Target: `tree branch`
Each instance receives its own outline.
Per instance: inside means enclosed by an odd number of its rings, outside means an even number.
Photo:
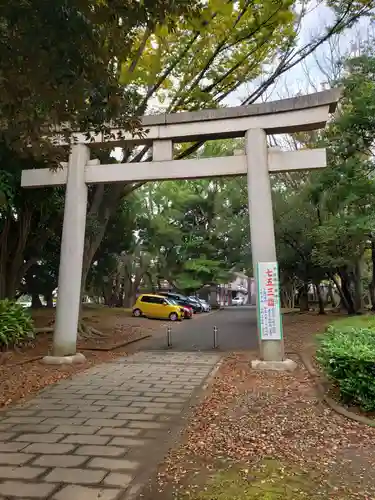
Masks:
[[[347,26],[353,23],[366,13],[368,7],[363,7],[360,11],[345,20],[346,16],[350,13],[350,3],[345,11],[332,27],[327,31],[325,35],[320,38],[316,41],[309,44],[303,47],[294,53],[293,51],[287,52],[271,76],[241,103],[244,104],[251,104],[268,88],[272,85],[279,76],[294,67],[329,39],[333,34],[341,32]],[[292,59],[297,56],[295,60]]]
[[[225,49],[235,45],[239,42],[237,41],[231,45],[227,45],[227,38],[225,37],[218,45],[214,51],[208,59],[198,75],[194,78],[186,92],[187,93],[191,92],[199,83],[206,73],[214,61],[217,56]],[[231,30],[234,30],[246,12],[248,7],[249,7],[250,3],[254,3],[254,0],[247,0],[232,26]],[[249,37],[254,35],[256,31],[254,31],[241,39],[244,40]],[[173,106],[173,100],[169,108],[170,110]],[[176,106],[180,105],[179,101]]]
[[[176,58],[171,64],[158,79],[154,85],[150,87],[140,105],[139,108],[143,112],[147,105],[148,101],[153,95],[160,87],[166,79],[170,76],[173,71],[181,61],[185,57],[201,34],[201,31],[194,31],[191,39],[188,43]],[[214,12],[211,17],[210,21],[206,22],[206,27],[219,13]],[[230,3],[234,0],[228,0],[227,4]]]
[[[134,71],[139,61],[140,60],[146,46],[148,40],[152,33],[152,29],[148,26],[145,31],[139,47],[134,57],[129,67],[127,73],[131,75]]]

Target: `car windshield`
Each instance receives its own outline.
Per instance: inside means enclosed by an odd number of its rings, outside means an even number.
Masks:
[[[177,302],[173,299],[169,298],[165,298],[166,302],[171,305],[177,305]]]

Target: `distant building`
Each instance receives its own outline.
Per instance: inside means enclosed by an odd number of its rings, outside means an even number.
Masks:
[[[242,299],[242,304],[255,304],[255,283],[254,278],[248,276],[242,272],[232,272],[233,279],[229,282],[224,284],[220,284],[218,287],[218,303],[225,305],[231,305],[233,298],[238,298]]]
[[[232,277],[232,280],[226,283],[217,284],[217,283],[206,284],[199,290],[196,293],[199,297],[208,301],[212,305],[230,305],[235,297],[241,297],[243,304],[255,304],[255,296],[256,292],[255,287],[255,282],[254,278],[248,276],[242,272],[235,271],[231,273]],[[166,280],[161,280],[159,283],[159,290],[167,291],[168,290],[173,290],[173,286]]]

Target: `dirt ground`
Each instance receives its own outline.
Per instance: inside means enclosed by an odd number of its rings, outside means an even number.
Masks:
[[[106,338],[98,338],[88,341],[79,341],[78,346],[79,351],[84,353],[88,362],[82,365],[48,366],[41,363],[40,359],[51,351],[52,343],[52,333],[39,333],[34,340],[21,348],[0,353],[0,408],[16,401],[24,399],[34,394],[44,387],[53,383],[60,379],[66,378],[95,364],[109,361],[116,357],[126,355],[131,347],[123,344],[126,342],[135,341],[165,327],[165,322],[132,317],[129,311],[124,309],[106,308],[88,308],[84,310],[83,319],[86,323],[106,334]],[[36,328],[41,328],[53,325],[54,319],[54,309],[41,309],[32,312]]]
[[[306,500],[325,499],[330,500],[375,499],[375,429],[345,419],[327,408],[317,397],[314,384],[295,353],[313,342],[315,333],[323,331],[327,324],[339,318],[338,314],[323,315],[290,313],[284,317],[284,333],[286,350],[300,365],[293,374],[260,373],[250,370],[250,360],[255,353],[232,353],[227,356],[201,404],[195,407],[189,424],[181,437],[180,443],[168,455],[154,480],[139,497],[146,500],[228,500]],[[37,357],[47,353],[51,343],[51,335],[40,335],[33,344],[18,351],[6,354],[0,366],[0,407],[28,397],[44,387],[96,363],[105,362],[129,352],[127,346],[108,351],[86,350],[88,364],[62,367],[44,366]],[[131,318],[128,311],[111,309],[87,309],[83,317],[87,323],[108,334],[108,344],[115,344],[160,330],[166,325],[162,322]],[[35,314],[37,327],[48,326],[52,320],[50,312],[42,311]]]
[[[305,500],[325,499],[330,500],[375,499],[375,429],[344,418],[330,410],[318,398],[313,381],[295,354],[290,355],[298,364],[298,369],[292,374],[255,372],[249,367],[253,353],[234,353],[227,356],[201,404],[195,407],[189,425],[182,434],[180,443],[168,455],[151,484],[145,489],[140,498],[147,500],[254,500]],[[312,342],[314,333],[324,330],[324,326],[339,315],[320,317],[314,314],[293,314],[285,316],[284,327],[286,349],[297,353],[302,346]]]

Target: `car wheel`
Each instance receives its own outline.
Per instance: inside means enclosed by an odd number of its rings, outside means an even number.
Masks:
[[[178,320],[178,316],[177,313],[173,312],[169,315],[169,319],[172,321],[176,321]]]
[[[134,310],[133,311],[133,316],[138,317],[142,316],[142,313],[140,309],[136,309]]]

